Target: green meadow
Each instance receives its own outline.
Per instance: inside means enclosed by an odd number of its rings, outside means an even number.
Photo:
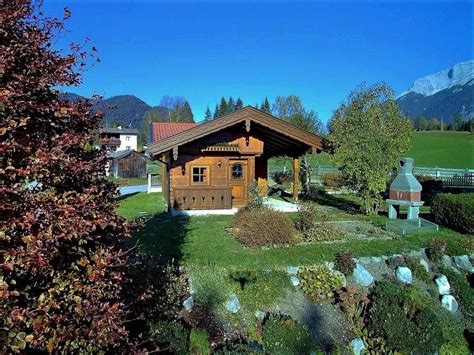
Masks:
[[[415,165],[421,167],[460,168],[474,168],[474,133],[466,132],[444,131],[424,131],[422,132],[414,132],[412,142],[412,147],[405,155],[415,159]],[[286,157],[277,157],[270,160],[269,166],[270,170],[281,170],[285,167],[290,170],[292,169],[292,163],[290,159]],[[324,166],[333,166],[331,159],[329,154],[323,153],[315,157],[311,158],[313,166],[319,165]]]

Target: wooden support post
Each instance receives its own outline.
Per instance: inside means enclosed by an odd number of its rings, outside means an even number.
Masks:
[[[298,158],[293,158],[293,199],[294,201],[298,201],[299,183],[299,162]]]

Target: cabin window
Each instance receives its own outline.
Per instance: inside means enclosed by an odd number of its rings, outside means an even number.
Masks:
[[[126,136],[126,141],[130,141],[130,136]]]
[[[192,184],[208,184],[208,167],[196,166],[198,167],[192,167]]]
[[[237,164],[232,165],[231,174],[232,179],[237,180],[239,180],[243,178],[243,165],[239,163]]]

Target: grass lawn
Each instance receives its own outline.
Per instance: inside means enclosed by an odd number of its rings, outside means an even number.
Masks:
[[[138,238],[140,251],[148,254],[159,255],[166,259],[175,259],[190,267],[215,266],[229,269],[280,270],[289,265],[304,265],[333,260],[336,253],[341,251],[350,250],[356,257],[386,255],[405,252],[423,247],[432,239],[448,239],[448,253],[452,255],[466,254],[466,247],[469,237],[447,229],[442,229],[437,233],[420,233],[391,240],[351,240],[330,244],[321,243],[255,250],[244,247],[232,238],[225,228],[232,227],[233,216],[177,217],[171,217],[164,213],[164,201],[160,193],[149,194],[140,193],[130,196],[126,196],[121,199],[118,213],[130,220],[137,218],[144,212],[155,217],[147,222],[144,228],[135,233],[134,238]],[[367,220],[376,225],[383,225],[386,217],[382,216],[369,217],[358,213],[349,213],[340,209],[331,214],[337,220]]]
[[[422,167],[462,168],[474,168],[474,134],[466,132],[427,131],[425,132],[415,132],[413,139],[413,147],[406,155],[415,159],[415,165]]]

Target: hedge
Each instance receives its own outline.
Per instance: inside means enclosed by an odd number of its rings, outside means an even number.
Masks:
[[[431,206],[431,211],[434,217],[436,223],[456,230],[465,233],[474,233],[474,193],[453,194],[441,193],[443,194],[438,194],[433,198]]]

